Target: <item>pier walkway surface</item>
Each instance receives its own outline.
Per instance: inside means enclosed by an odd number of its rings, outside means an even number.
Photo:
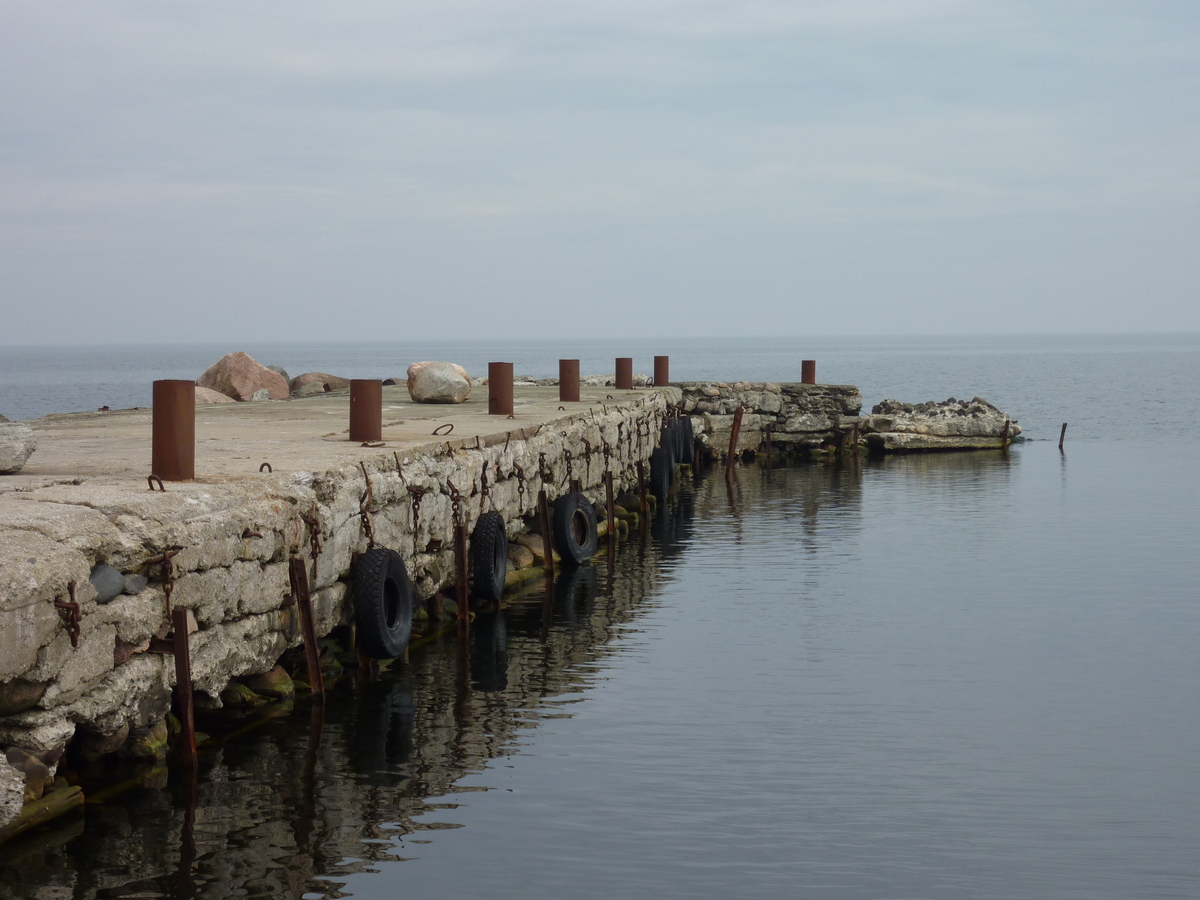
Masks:
[[[205,405],[196,407],[196,476],[199,481],[256,474],[262,462],[269,462],[275,472],[318,471],[358,462],[365,449],[348,439],[349,391],[345,390],[298,399]],[[471,398],[462,404],[429,404],[412,402],[404,385],[383,387],[382,439],[386,450],[411,450],[427,444],[474,446],[477,438],[516,432],[595,410],[640,403],[654,393],[653,389],[618,390],[612,387],[580,387],[580,403],[559,402],[557,387],[518,384],[514,387],[514,418],[489,414],[487,387],[476,385]],[[0,493],[25,488],[31,480],[80,476],[145,478],[151,471],[151,409],[140,409],[50,415],[31,421],[39,446],[19,475],[0,478]],[[447,435],[432,436],[434,428],[448,423],[454,425]]]

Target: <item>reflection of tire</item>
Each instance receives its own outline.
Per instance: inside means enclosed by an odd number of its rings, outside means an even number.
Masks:
[[[472,669],[475,684],[478,689],[486,691],[502,691],[507,685],[507,634],[504,614],[498,611],[490,614],[479,614],[472,625],[471,632],[474,642]]]
[[[503,593],[507,566],[508,545],[504,520],[499,512],[491,511],[481,515],[472,533],[470,553],[475,596],[490,601],[499,601]]]
[[[665,501],[671,484],[674,466],[673,457],[668,443],[653,450],[650,457],[650,468],[649,491],[661,502]]]
[[[368,684],[356,700],[353,740],[347,742],[347,753],[352,771],[358,773],[365,783],[376,786],[393,787],[400,785],[409,774],[402,769],[414,750],[413,730],[415,713],[411,689],[404,683],[387,679]]]
[[[690,416],[683,416],[678,420],[680,424],[680,430],[683,436],[682,451],[679,457],[679,462],[690,465],[694,464],[695,460],[695,440],[693,423]]]
[[[402,559],[394,550],[375,548],[362,554],[355,570],[354,591],[355,620],[358,645],[375,659],[394,659],[402,654],[410,637],[412,609],[412,587]]]
[[[592,613],[598,592],[598,574],[593,566],[581,566],[566,573],[555,582],[555,611],[560,619],[569,622],[575,620],[577,616],[587,617]]]
[[[553,518],[553,535],[555,548],[564,561],[578,565],[592,558],[598,545],[598,533],[595,511],[585,496],[579,493],[569,493],[556,500]]]

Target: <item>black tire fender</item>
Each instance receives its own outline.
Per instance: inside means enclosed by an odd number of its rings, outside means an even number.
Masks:
[[[661,502],[665,500],[669,492],[674,468],[673,456],[669,447],[665,445],[654,449],[650,455],[649,466],[649,491]]]
[[[395,550],[374,548],[361,555],[355,570],[354,583],[354,611],[358,646],[375,659],[393,659],[402,655],[407,645],[411,631],[412,613],[412,586],[402,558]]]
[[[554,547],[565,562],[577,565],[593,558],[598,545],[598,532],[595,511],[585,496],[578,492],[565,494],[556,501],[553,516],[553,529]]]
[[[503,595],[508,557],[508,543],[504,519],[498,511],[489,511],[481,515],[472,532],[470,551],[471,566],[475,596],[488,601],[499,601]]]
[[[684,416],[679,419],[683,438],[682,445],[682,452],[678,460],[683,464],[694,465],[696,454],[694,428],[692,420],[690,416]]]

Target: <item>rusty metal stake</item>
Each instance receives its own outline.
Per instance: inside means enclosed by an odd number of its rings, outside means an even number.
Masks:
[[[1058,447],[1062,451],[1064,442],[1068,423],[1064,422],[1062,425]]]
[[[816,384],[816,360],[802,360],[802,374],[801,379],[803,384],[808,384],[812,385]]]
[[[551,519],[546,491],[542,488],[539,492],[538,501],[538,508],[540,524],[543,540],[543,547],[548,581],[552,583],[555,577],[553,542],[551,527]]]
[[[654,356],[654,368],[653,383],[655,387],[666,387],[669,383],[669,356]]]
[[[725,472],[727,480],[732,477],[734,463],[737,452],[737,448],[744,411],[744,406],[740,404],[735,412],[731,432],[730,442],[726,462],[726,468]]]
[[[773,423],[767,423],[766,428],[766,455],[769,460],[772,456]]]
[[[460,626],[466,622],[469,614],[468,573],[468,552],[466,526],[462,516],[462,494],[452,482],[447,479],[452,505],[454,536],[455,577],[456,600],[458,608],[457,616]]]
[[[1010,421],[1006,418],[1003,429],[1001,439],[1001,448],[1007,448],[1010,442],[1009,438],[1010,432]]]
[[[315,632],[315,626],[306,567],[303,559],[298,556],[291,556],[289,563],[289,572],[292,590],[300,612],[302,629],[309,683],[314,696],[322,696],[324,692],[323,677],[320,665],[319,649]]]
[[[645,518],[649,511],[649,505],[648,500],[644,461],[638,460],[636,466],[640,502],[639,507],[642,518]]]
[[[182,608],[176,608],[171,614],[173,629],[172,648],[174,657],[176,673],[175,693],[180,715],[183,765],[190,771],[194,771],[197,765],[193,694],[191,673],[187,610]]]
[[[614,502],[614,493],[613,480],[611,471],[606,471],[604,475],[604,482],[605,486],[608,539],[610,543],[615,543],[617,538],[615,521]]]
[[[559,401],[564,402],[580,402],[580,361],[576,359],[559,359]]]
[[[514,415],[513,392],[513,364],[505,362],[489,362],[488,378],[489,402],[489,414],[498,415]]]
[[[616,358],[615,363],[616,372],[615,377],[615,387],[620,390],[633,390],[633,358]]]
[[[152,447],[151,472],[162,481],[193,481],[195,473],[195,382],[184,380],[159,380],[153,382]]]

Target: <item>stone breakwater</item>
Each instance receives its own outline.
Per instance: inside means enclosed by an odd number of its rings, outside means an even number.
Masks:
[[[31,478],[0,493],[0,749],[0,826],[17,815],[32,786],[31,766],[50,779],[67,743],[80,738],[108,752],[164,734],[175,672],[170,658],[150,651],[151,639],[167,634],[167,583],[162,565],[147,563],[171,550],[170,603],[189,612],[193,682],[198,705],[217,706],[230,680],[267,671],[302,638],[297,604],[290,603],[289,558],[296,554],[307,560],[318,636],[352,620],[353,559],[373,542],[402,554],[419,598],[430,598],[454,581],[452,485],[459,491],[468,530],[485,507],[503,513],[511,539],[528,530],[542,486],[552,499],[566,492],[572,479],[591,500],[602,499],[606,465],[618,491],[636,486],[636,464],[650,457],[666,410],[680,400],[679,389],[665,388],[509,432],[425,443],[395,451],[362,449],[358,460],[315,471],[294,470],[250,478],[234,475],[170,484],[165,492],[148,491],[143,479]],[[88,577],[102,563],[129,577],[132,590],[103,601]],[[79,614],[74,639],[67,608],[72,583]],[[485,462],[490,494],[481,493]]]

